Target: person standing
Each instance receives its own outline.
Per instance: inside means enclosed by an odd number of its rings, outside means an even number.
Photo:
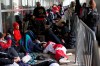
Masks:
[[[84,21],[89,28],[91,28],[96,34],[97,28],[97,24],[99,19],[99,15],[97,11],[96,4],[94,0],[90,0],[88,9],[87,10],[87,17]]]
[[[44,25],[45,25],[46,11],[44,7],[41,6],[40,2],[36,2],[37,7],[34,9],[33,14],[33,15],[35,19],[35,25],[34,25],[37,32],[35,33],[37,34],[41,34],[41,32],[43,32],[44,28],[45,29]],[[41,30],[42,30],[42,31],[41,31]]]

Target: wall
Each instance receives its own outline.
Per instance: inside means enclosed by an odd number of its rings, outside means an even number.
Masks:
[[[100,13],[100,0],[95,0],[97,5],[98,12]]]

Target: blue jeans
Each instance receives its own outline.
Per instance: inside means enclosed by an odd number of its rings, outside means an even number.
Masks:
[[[54,34],[52,30],[48,29],[45,35],[47,36],[45,37],[49,37],[49,40],[47,41],[51,41],[50,40],[57,43],[62,43],[60,39]]]

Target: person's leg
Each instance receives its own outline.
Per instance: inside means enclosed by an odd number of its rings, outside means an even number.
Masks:
[[[42,48],[40,47],[38,43],[33,43],[33,41],[30,45],[30,48],[29,49],[33,52],[42,52]]]
[[[97,31],[97,27],[90,27],[95,33],[95,35]]]
[[[53,41],[57,43],[62,43],[58,37],[50,30],[49,29],[49,33],[48,31],[50,37],[52,40]]]
[[[56,50],[55,57],[56,60],[60,63],[66,63],[70,62],[68,59],[68,57],[64,51],[62,50],[58,50],[60,49]]]
[[[15,63],[13,62],[14,61],[10,59],[0,58],[1,62],[0,60],[0,66],[11,64]]]
[[[17,51],[13,48],[9,48],[7,51],[7,53],[15,57],[18,57],[18,55]]]
[[[33,51],[37,52],[41,52],[42,50],[38,43],[33,43],[31,39],[28,39],[27,43],[26,47],[27,46],[29,52],[33,52]]]
[[[56,62],[51,60],[47,61],[45,61],[38,64],[32,65],[30,66],[58,66],[60,65]]]
[[[30,30],[29,30],[25,33],[27,34],[32,38],[30,39],[34,40],[38,37]]]
[[[50,66],[48,65],[49,61],[45,61],[37,64],[31,65],[34,66]]]
[[[20,58],[17,52],[14,48],[9,48],[8,50],[8,54],[12,55],[14,58],[17,58],[13,60],[16,62],[20,61]]]
[[[35,43],[33,50],[37,51],[38,52],[42,52],[43,50],[39,44],[37,43]]]
[[[63,57],[64,59],[64,57],[67,58],[69,57],[63,52],[65,51],[62,50],[56,50],[55,57],[56,60],[59,61],[59,59]]]

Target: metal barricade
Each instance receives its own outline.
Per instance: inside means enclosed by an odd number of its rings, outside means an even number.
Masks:
[[[74,26],[73,24],[74,28],[74,32],[76,35],[76,44],[75,42],[76,48],[76,53],[75,57],[76,59],[75,60],[78,65],[79,66],[100,66],[99,63],[99,56],[98,45],[96,40],[95,33],[86,25],[76,16],[74,20]]]

